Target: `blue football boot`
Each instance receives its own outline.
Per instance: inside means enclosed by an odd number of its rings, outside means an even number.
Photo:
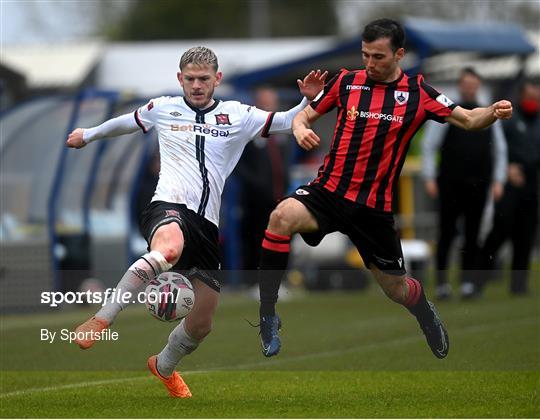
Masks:
[[[280,339],[278,333],[281,327],[281,320],[277,314],[273,316],[269,315],[260,317],[260,334],[261,340],[262,352],[265,357],[270,357],[278,354],[280,350],[281,344]]]
[[[429,301],[427,301],[433,314],[432,320],[420,322],[420,326],[426,338],[428,344],[432,352],[437,358],[441,359],[447,356],[449,349],[449,339],[448,334],[433,303]]]

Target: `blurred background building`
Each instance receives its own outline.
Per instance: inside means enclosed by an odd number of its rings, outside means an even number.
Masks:
[[[40,290],[77,290],[85,278],[98,277],[106,287],[114,285],[129,262],[146,247],[136,228],[142,191],[149,190],[158,143],[139,133],[117,140],[93,143],[83,153],[63,147],[66,136],[74,127],[95,125],[110,117],[131,111],[151,97],[181,93],[175,77],[180,55],[193,45],[207,45],[217,53],[225,83],[216,91],[218,98],[254,103],[255,88],[269,85],[278,92],[282,110],[300,100],[295,80],[316,67],[335,73],[341,68],[361,68],[360,31],[368,21],[382,16],[400,19],[405,25],[408,41],[404,68],[412,73],[421,71],[429,82],[452,97],[460,70],[472,66],[485,80],[482,96],[485,100],[514,97],[523,78],[540,81],[540,1],[389,1],[379,2],[336,0],[228,0],[143,1],[104,0],[97,2],[34,1],[1,2],[0,101],[0,240],[0,308],[12,310],[37,306]],[[419,173],[420,130],[407,159],[400,184],[397,218],[404,242],[404,252],[412,270],[425,269],[429,264],[436,226],[435,208],[425,195]],[[315,288],[359,286],[356,274],[352,280],[339,275],[322,276],[313,273],[320,267],[340,269],[362,267],[360,258],[343,237],[331,235],[316,249],[308,248],[299,241],[294,245],[293,266],[300,269],[291,279]],[[242,269],[240,222],[242,212],[238,178],[231,177],[224,194],[221,225],[225,269]],[[316,128],[326,143],[315,153],[293,152],[285,167],[290,189],[314,177],[333,131],[333,117],[322,118]],[[233,286],[240,276],[231,275],[227,279]],[[537,243],[534,254],[537,266],[539,258]]]

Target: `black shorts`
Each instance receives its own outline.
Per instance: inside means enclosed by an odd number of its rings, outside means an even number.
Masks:
[[[385,273],[396,275],[405,275],[404,262],[400,239],[395,227],[395,221],[392,213],[373,209],[364,205],[358,204],[339,196],[319,185],[313,184],[306,186],[302,186],[288,196],[297,200],[304,204],[317,221],[319,226],[319,231],[310,233],[301,233],[302,238],[309,246],[315,246],[319,244],[326,234],[338,231],[348,236],[359,252],[366,266],[372,264]]]
[[[148,244],[148,250],[150,250],[150,245],[154,234],[159,227],[173,222],[179,224],[184,236],[184,249],[178,262],[172,270],[183,272],[190,280],[197,278],[219,293],[220,287],[218,272],[220,265],[219,234],[218,228],[211,222],[189,209],[185,205],[160,201],[155,201],[150,203],[141,215],[140,223],[141,231]]]

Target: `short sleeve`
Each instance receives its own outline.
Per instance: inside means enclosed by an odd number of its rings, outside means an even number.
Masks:
[[[338,81],[341,80],[342,75],[344,72],[343,70],[334,76],[325,86],[320,96],[315,99],[310,105],[317,113],[322,114],[328,113],[330,111],[338,104],[339,94],[339,85]]]
[[[423,102],[423,107],[426,113],[428,119],[431,119],[441,123],[445,122],[445,118],[448,117],[456,106],[449,98],[425,82],[421,75],[420,86],[422,102]]]
[[[134,112],[134,116],[137,124],[142,130],[145,134],[155,125],[158,113],[156,108],[159,101],[159,97],[158,99],[152,99],[146,104],[140,107]]]
[[[272,122],[275,113],[262,110],[256,107],[242,104],[240,106],[240,112],[244,114],[243,119],[243,131],[247,137],[247,141],[260,136],[267,137],[270,129]]]

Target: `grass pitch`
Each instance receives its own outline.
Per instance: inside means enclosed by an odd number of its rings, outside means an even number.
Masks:
[[[360,293],[322,293],[296,296],[277,307],[283,320],[282,353],[268,360],[260,354],[257,330],[250,327],[244,319],[257,320],[257,303],[243,296],[225,294],[216,317],[213,332],[197,351],[182,362],[180,369],[195,396],[187,401],[169,398],[162,384],[146,371],[146,358],[161,349],[173,325],[159,322],[150,317],[143,307],[129,307],[118,319],[113,328],[120,336],[119,341],[98,343],[89,351],[80,351],[76,345],[57,340],[51,344],[40,341],[40,328],[59,331],[63,328],[72,329],[96,309],[90,309],[41,315],[7,316],[1,319],[0,365],[1,369],[0,412],[1,417],[51,417],[246,418],[308,417],[313,418],[375,417],[540,417],[540,295],[535,282],[532,294],[526,297],[509,297],[501,284],[490,285],[483,299],[472,302],[453,301],[437,305],[449,331],[451,343],[450,354],[445,360],[438,360],[432,355],[416,322],[404,309],[385,298],[376,287]]]

